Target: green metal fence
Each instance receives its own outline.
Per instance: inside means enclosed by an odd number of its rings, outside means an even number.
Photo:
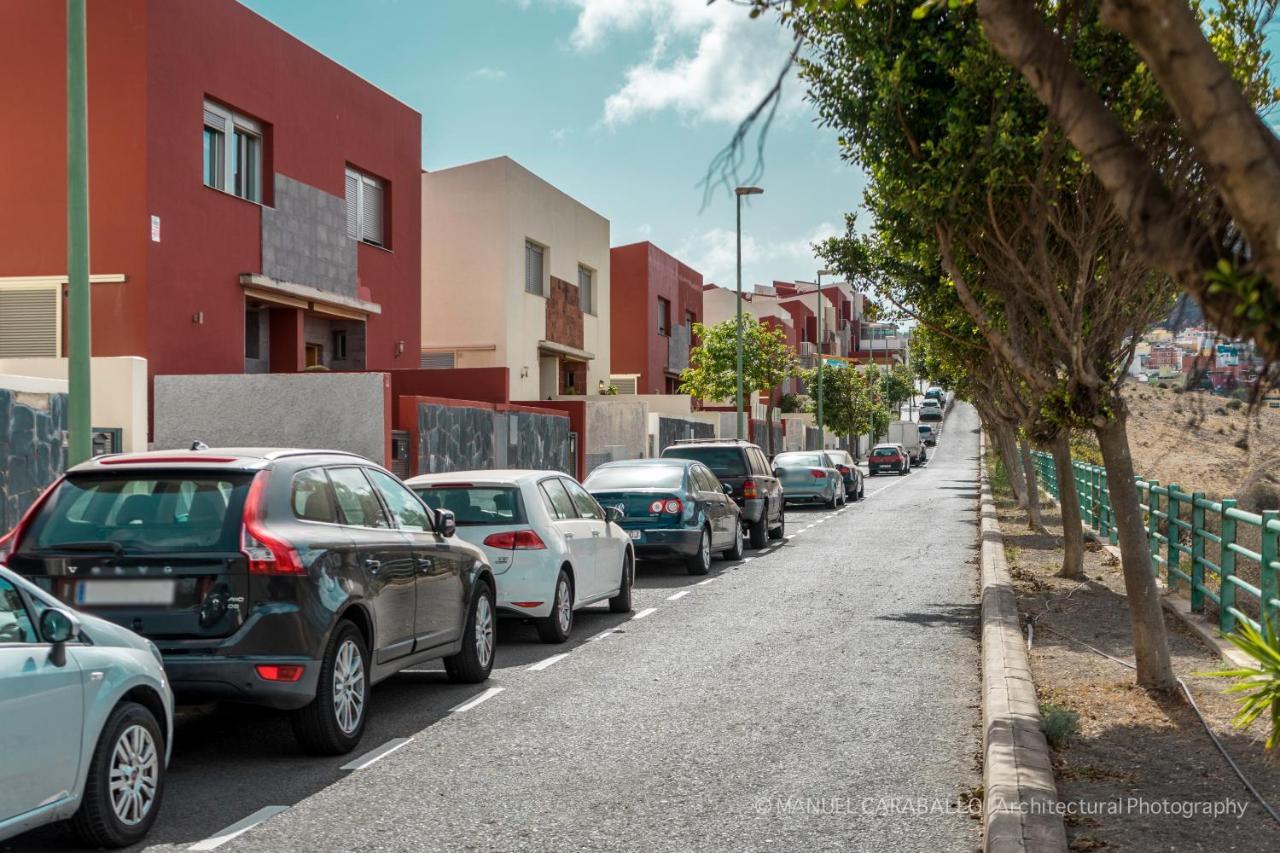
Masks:
[[[1239,607],[1242,594],[1252,610],[1276,623],[1280,622],[1280,511],[1268,510],[1258,514],[1238,509],[1235,499],[1210,500],[1201,492],[1186,493],[1177,483],[1164,486],[1157,481],[1136,477],[1134,482],[1145,514],[1153,571],[1165,573],[1169,589],[1188,588],[1192,611],[1203,612],[1206,598],[1216,604],[1220,631],[1229,633],[1241,619],[1258,627],[1259,622]],[[1072,469],[1083,522],[1114,545],[1117,540],[1105,468],[1073,460]],[[1052,454],[1034,451],[1033,458],[1040,485],[1057,499],[1060,493]],[[1240,569],[1256,569],[1257,585],[1240,576]],[[1240,540],[1258,543],[1256,550]]]

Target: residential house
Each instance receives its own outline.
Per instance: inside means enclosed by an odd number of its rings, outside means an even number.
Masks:
[[[623,391],[641,394],[678,394],[680,372],[688,367],[693,338],[692,325],[703,322],[703,281],[700,273],[649,242],[640,242],[613,248],[610,253],[611,287],[611,357],[612,383]]]

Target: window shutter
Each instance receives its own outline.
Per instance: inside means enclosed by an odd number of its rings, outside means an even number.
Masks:
[[[40,288],[42,289],[0,290],[0,358],[37,357],[58,357],[57,323],[58,303],[61,288]]]
[[[578,275],[579,281],[578,281],[580,300],[580,307],[583,312],[588,313],[594,313],[593,308],[593,278],[591,270],[583,266],[579,266]]]
[[[346,222],[348,236],[354,239],[360,239],[359,224],[358,198],[360,181],[359,177],[348,170],[345,174]]]
[[[422,353],[420,356],[420,368],[425,369],[453,369],[456,365],[456,353],[450,352],[444,353]]]
[[[361,181],[361,212],[363,228],[362,239],[381,245],[385,244],[383,230],[383,190],[381,186],[368,179]]]
[[[526,271],[525,290],[530,293],[543,295],[543,249],[527,241],[526,246]]]
[[[207,104],[204,108],[204,125],[224,133],[226,132],[226,120],[223,114],[211,109]]]

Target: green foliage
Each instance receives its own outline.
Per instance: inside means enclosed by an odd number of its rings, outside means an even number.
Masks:
[[[1012,490],[1008,471],[1004,464],[1002,456],[992,448],[987,451],[987,464],[992,490],[995,495],[1008,496],[1012,494]]]
[[[887,407],[874,397],[867,378],[854,367],[824,367],[822,389],[822,427],[834,433],[844,436],[860,435],[871,432],[882,419],[884,424],[880,432],[887,428]],[[817,370],[804,370],[802,375],[816,402],[817,388]]]
[[[1237,728],[1245,729],[1265,715],[1271,727],[1264,748],[1271,749],[1280,743],[1280,644],[1274,624],[1264,617],[1262,632],[1246,621],[1241,621],[1234,632],[1226,636],[1227,640],[1257,662],[1259,669],[1241,668],[1220,670],[1201,674],[1233,679],[1237,682],[1225,691],[1239,696],[1240,706],[1232,721]]]
[[[1104,463],[1100,448],[1097,442],[1095,435],[1091,432],[1079,429],[1073,429],[1070,433],[1070,442],[1072,459],[1101,467]]]
[[[1079,714],[1066,708],[1050,703],[1042,703],[1040,707],[1041,719],[1041,726],[1047,741],[1054,750],[1066,749],[1079,733]]]
[[[725,400],[736,396],[737,324],[732,318],[711,326],[695,323],[692,332],[700,343],[690,352],[690,366],[681,373],[681,392],[705,400]],[[785,332],[769,328],[750,315],[743,315],[743,353],[744,395],[754,391],[769,392],[794,373],[796,366],[796,353],[786,342]]]
[[[807,410],[808,400],[802,396],[792,393],[783,394],[779,402],[779,410],[783,413],[799,413]]]
[[[881,372],[880,377],[881,397],[895,411],[916,394],[912,370],[905,365],[895,364],[889,370]]]

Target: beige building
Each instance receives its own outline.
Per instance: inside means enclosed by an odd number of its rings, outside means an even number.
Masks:
[[[594,393],[610,374],[610,222],[507,157],[502,157],[422,174],[422,366],[427,367],[507,367],[510,372],[510,397],[514,400],[545,400],[552,396]]]

